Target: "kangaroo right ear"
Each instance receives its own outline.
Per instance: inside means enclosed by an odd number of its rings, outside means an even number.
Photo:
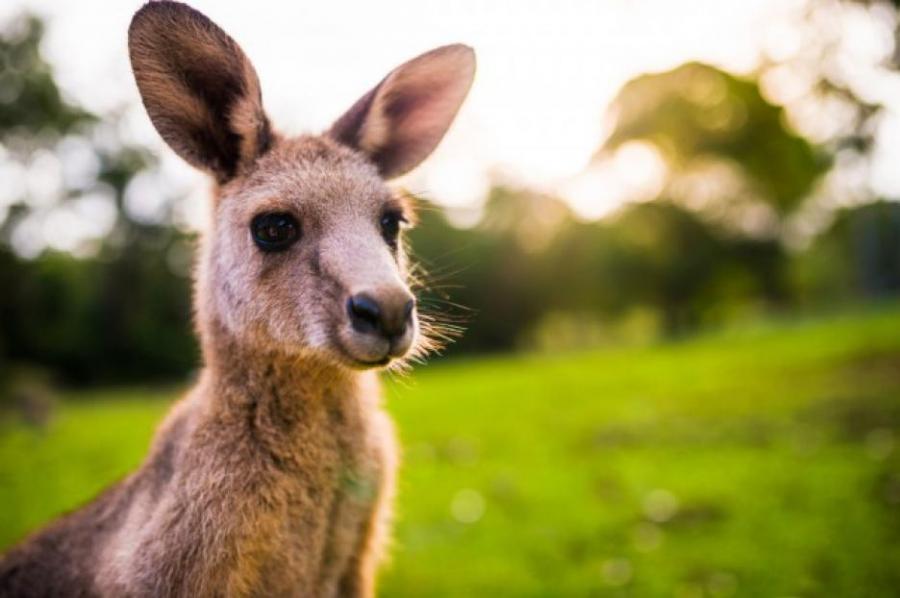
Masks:
[[[396,177],[414,168],[434,150],[450,126],[472,84],[475,72],[475,53],[470,47],[460,44],[439,47],[396,68],[372,90],[365,95],[332,126],[329,132],[331,137],[364,153],[373,161],[384,178]]]
[[[262,106],[261,93],[257,75],[252,65],[235,41],[205,16],[185,4],[168,1],[151,1],[136,12],[130,25],[128,40],[131,64],[144,105],[156,129],[172,149],[189,163],[214,175],[219,182],[225,182],[238,174],[269,148],[272,138],[271,128]]]

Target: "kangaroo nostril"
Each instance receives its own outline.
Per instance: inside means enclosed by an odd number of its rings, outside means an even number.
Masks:
[[[377,302],[370,297],[364,294],[358,294],[349,298],[347,302],[347,309],[353,328],[360,332],[375,332],[379,330],[381,322],[381,310]]]
[[[404,305],[404,320],[407,324],[411,318],[412,312],[415,306],[415,299],[411,299]]]

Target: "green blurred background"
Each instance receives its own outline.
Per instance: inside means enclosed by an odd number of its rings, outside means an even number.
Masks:
[[[868,178],[883,126],[898,107],[848,80],[852,49],[822,24],[866,17],[897,38],[898,3],[838,1],[805,3],[806,26],[822,28],[821,45],[800,53],[764,57],[752,72],[736,74],[698,61],[631,79],[605,110],[612,125],[585,170],[600,168],[630,153],[652,151],[666,167],[651,196],[623,203],[599,218],[587,219],[562,198],[498,176],[475,215],[462,219],[423,198],[411,245],[420,269],[422,310],[465,333],[412,377],[386,378],[389,409],[397,420],[404,451],[393,558],[383,577],[382,594],[392,596],[897,596],[900,586],[900,198],[880,195]],[[191,327],[190,274],[196,232],[178,223],[176,193],[149,220],[128,209],[128,189],[158,165],[155,151],[120,134],[120,112],[95,114],[66,97],[42,51],[43,21],[23,13],[0,24],[0,393],[0,550],[51,518],[80,504],[139,464],[158,420],[196,373],[199,355]],[[47,223],[99,214],[109,225],[62,250]],[[869,65],[891,90],[899,87],[900,51],[894,42]],[[804,78],[804,93],[781,105],[766,90],[778,76]],[[75,170],[54,193],[39,193],[42,168],[54,161]]]

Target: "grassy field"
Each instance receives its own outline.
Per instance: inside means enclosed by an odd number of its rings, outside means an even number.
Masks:
[[[897,596],[900,591],[900,307],[872,311],[719,333],[683,343],[635,349],[543,357],[521,357],[443,364],[419,369],[410,380],[389,384],[389,406],[397,421],[405,448],[393,561],[381,579],[384,596],[843,596]],[[55,514],[75,506],[139,463],[152,432],[173,393],[129,390],[82,395],[65,402],[45,431],[7,422],[0,433],[0,546],[5,546]]]

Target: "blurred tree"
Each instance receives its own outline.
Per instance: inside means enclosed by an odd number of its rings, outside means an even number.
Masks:
[[[96,120],[93,115],[64,101],[54,80],[51,68],[43,59],[40,53],[40,44],[44,31],[43,23],[37,17],[24,15],[7,24],[6,29],[0,39],[0,60],[3,67],[0,73],[0,133],[5,139],[11,134],[36,136],[48,132],[55,135],[75,130]]]
[[[561,290],[546,288],[542,283],[540,249],[569,216],[569,211],[560,202],[537,194],[500,187],[492,189],[486,204],[484,214],[477,226],[467,229],[452,227],[438,209],[423,209],[420,217],[421,223],[410,235],[414,254],[422,266],[425,291],[420,301],[423,310],[439,320],[454,325],[464,324],[467,330],[450,348],[453,352],[510,350],[516,347],[523,333],[534,325]],[[559,219],[556,223],[548,221],[548,215],[555,213]]]
[[[769,240],[738,239],[719,233],[692,212],[671,201],[656,201],[628,206],[607,225],[604,234],[611,236],[618,247],[618,254],[625,254],[629,259],[619,261],[609,260],[609,267],[605,277],[608,285],[614,285],[624,305],[639,302],[655,308],[662,317],[662,331],[669,336],[684,334],[703,324],[713,323],[722,314],[717,312],[739,303],[782,298],[780,283],[771,271],[781,255]],[[747,276],[749,271],[760,276]]]
[[[799,102],[812,100],[821,103],[835,101],[849,109],[852,115],[843,126],[836,129],[828,140],[834,152],[847,149],[866,156],[872,149],[879,125],[878,121],[887,106],[881,96],[872,94],[866,81],[860,82],[852,71],[861,67],[875,67],[875,71],[897,72],[900,68],[900,0],[818,0],[808,5],[804,16],[810,29],[804,42],[809,42],[784,62],[801,70],[814,70],[813,87]],[[848,46],[854,46],[843,39],[847,32],[845,28],[837,26],[849,16],[845,11],[865,9],[873,20],[889,23],[893,26],[894,47],[876,65],[858,65],[847,59]],[[777,66],[779,61],[771,61],[763,66],[763,70]]]
[[[851,301],[859,297],[877,299],[900,294],[900,202],[879,201],[873,203],[840,210],[829,228],[815,239],[810,247],[796,258],[793,270],[803,301],[808,304],[825,304]]]
[[[786,127],[783,109],[764,100],[756,81],[737,77],[711,66],[698,63],[689,63],[667,72],[640,76],[626,84],[615,98],[612,110],[616,115],[616,126],[599,151],[596,159],[601,160],[629,141],[649,141],[662,153],[669,170],[665,193],[690,202],[690,197],[683,198],[679,183],[699,169],[707,169],[711,162],[726,162],[739,176],[737,183],[722,179],[717,195],[707,200],[706,210],[713,210],[733,202],[762,202],[773,210],[778,220],[798,206],[828,165],[827,155],[818,151],[805,139]],[[740,231],[742,224],[725,222]],[[777,230],[764,231],[776,237]],[[709,172],[707,176],[716,177],[716,172]],[[687,187],[687,194],[695,190]]]
[[[533,332],[558,314],[570,314],[584,325],[593,323],[608,331],[622,318],[642,307],[659,316],[659,330],[669,336],[681,335],[701,325],[719,323],[735,311],[760,302],[781,303],[787,292],[779,272],[785,255],[777,240],[747,239],[721,233],[678,203],[662,201],[629,205],[604,221],[580,222],[564,204],[551,197],[501,186],[492,190],[481,221],[470,229],[453,228],[437,210],[423,210],[421,226],[412,232],[412,246],[426,273],[421,306],[425,312],[455,324],[463,319],[468,330],[450,352],[511,350],[530,340]]]
[[[136,175],[156,165],[148,150],[121,142],[115,126],[66,100],[55,82],[51,68],[39,53],[44,27],[38,18],[23,15],[7,24],[0,40],[0,165],[26,179],[60,183],[40,198],[35,198],[30,184],[25,184],[0,214],[0,339],[0,376],[14,364],[39,364],[61,375],[65,381],[80,383],[181,376],[195,364],[197,351],[191,330],[190,286],[184,263],[189,262],[190,240],[166,223],[149,224],[132,219],[125,207],[126,190]],[[79,227],[77,213],[85,205],[109,204],[113,222],[100,239],[86,239],[73,248],[81,257],[46,249],[56,241],[46,223],[55,221],[65,228]],[[41,171],[43,163],[64,171],[74,148],[81,163],[72,177]],[[35,252],[26,259],[15,253],[16,244]]]
[[[785,50],[770,52],[760,68],[760,76],[770,82],[770,93],[785,104],[787,120],[805,134],[815,137],[822,148],[834,157],[826,183],[793,213],[787,229],[802,230],[798,245],[807,249],[796,253],[793,266],[795,290],[806,303],[825,304],[840,300],[856,300],[896,293],[897,251],[896,205],[884,201],[883,192],[873,187],[870,177],[876,147],[893,108],[893,90],[900,79],[900,0],[817,0],[806,3],[793,27],[797,42]],[[811,232],[814,236],[808,249],[806,242]]]
[[[666,173],[655,202],[627,207],[615,221],[615,233],[630,251],[629,272],[616,280],[639,283],[630,295],[654,305],[663,316],[664,330],[671,335],[691,329],[716,312],[728,311],[736,303],[761,302],[777,308],[791,300],[785,269],[789,256],[783,246],[783,221],[801,205],[829,165],[829,155],[789,128],[783,108],[766,101],[755,79],[738,77],[706,64],[688,63],[667,72],[643,75],[627,83],[617,95],[610,111],[615,115],[614,129],[593,158],[597,163],[615,158],[616,152],[635,142],[652,144],[665,162]]]

